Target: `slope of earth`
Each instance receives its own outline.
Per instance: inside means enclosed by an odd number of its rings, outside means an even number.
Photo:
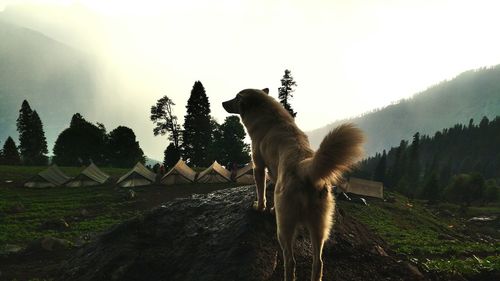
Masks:
[[[250,207],[254,201],[253,187],[248,186],[218,191],[207,195],[196,195],[191,198],[173,200],[160,207],[117,226],[105,233],[97,240],[84,247],[64,264],[56,275],[56,280],[282,280],[282,262],[275,231],[276,227],[273,216],[252,211]],[[416,268],[391,256],[383,241],[359,222],[344,214],[340,218],[332,238],[325,246],[325,259],[324,280],[427,280]],[[296,247],[297,271],[298,280],[308,279],[311,263],[311,249],[307,235],[300,233]]]

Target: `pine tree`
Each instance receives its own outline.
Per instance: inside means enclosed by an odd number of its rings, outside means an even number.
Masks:
[[[278,98],[280,102],[283,106],[290,114],[293,118],[295,118],[297,113],[293,110],[290,104],[290,100],[293,96],[294,89],[297,85],[295,81],[294,81],[290,70],[286,69],[282,79],[281,80],[281,84],[282,86],[278,88]]]
[[[469,121],[469,123],[468,128],[471,129],[474,127],[474,120],[472,117]]]
[[[410,151],[409,160],[408,166],[406,174],[408,175],[410,191],[414,197],[417,192],[419,186],[420,180],[420,155],[419,157],[420,149],[420,135],[418,132],[414,134],[412,143],[410,147]]]
[[[184,159],[193,166],[205,167],[211,164],[208,158],[207,153],[211,141],[210,104],[204,88],[200,81],[196,81],[193,86],[190,97],[186,106],[187,112],[185,116],[183,136],[183,144],[182,146]]]
[[[180,137],[181,131],[180,126],[177,121],[179,119],[172,113],[172,108],[175,104],[171,99],[165,96],[158,100],[156,104],[151,107],[151,113],[150,118],[153,122],[155,126],[153,130],[154,135],[156,136],[160,134],[162,135],[169,134],[169,139],[174,145],[178,151],[180,147]]]
[[[21,107],[19,116],[17,120],[17,129],[19,133],[20,146],[19,146],[23,163],[27,165],[46,165],[48,158],[46,155],[48,153],[46,140],[43,125],[36,111],[32,110],[28,102],[24,100]]]
[[[19,134],[19,139],[20,143],[19,147],[22,160],[25,164],[31,164],[32,144],[31,142],[32,138],[32,118],[33,112],[27,100],[24,100],[22,104],[19,112],[19,116],[17,120],[17,130]]]
[[[42,122],[38,114],[35,109],[33,112],[32,118],[33,132],[32,130],[33,136],[32,142],[33,154],[33,163],[36,165],[47,165],[48,159],[47,155],[48,151],[46,139],[44,131]]]
[[[249,156],[250,149],[248,145],[244,143],[245,135],[245,131],[240,121],[238,116],[230,116],[225,118],[225,122],[221,126],[222,139],[223,157],[219,160],[223,161],[222,163],[233,163],[242,164],[250,162],[250,154]]]
[[[404,175],[406,169],[407,163],[406,151],[408,142],[404,140],[401,140],[400,145],[396,148],[395,153],[395,157],[391,170],[391,172],[388,185],[392,188],[397,189],[397,186],[401,179]]]
[[[207,152],[207,156],[210,162],[217,161],[222,164],[226,164],[227,158],[225,154],[223,140],[223,133],[221,129],[221,125],[214,119],[212,117],[210,122],[211,128],[211,142],[208,148]]]
[[[480,122],[479,127],[480,129],[484,129],[488,127],[489,121],[489,120],[485,115]]]
[[[378,181],[384,183],[385,186],[386,177],[387,159],[386,151],[384,150],[383,149],[383,153],[375,169],[374,178],[375,181]]]
[[[13,139],[9,136],[6,140],[3,147],[0,159],[0,164],[9,165],[19,165],[21,161],[19,153],[15,143]]]

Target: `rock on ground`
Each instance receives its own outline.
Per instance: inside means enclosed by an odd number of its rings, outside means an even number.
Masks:
[[[207,195],[198,195],[188,198],[174,200],[141,216],[118,225],[81,249],[60,268],[57,280],[239,280],[282,280],[283,273],[281,253],[276,237],[276,224],[272,215],[255,212],[250,208],[254,200],[254,186],[221,190]],[[392,256],[382,240],[371,232],[366,227],[340,211],[335,230],[325,246],[324,259],[324,280],[427,280],[404,262],[399,262]],[[311,249],[308,236],[301,232],[298,237],[295,248],[297,263],[297,280],[309,279],[311,263]]]

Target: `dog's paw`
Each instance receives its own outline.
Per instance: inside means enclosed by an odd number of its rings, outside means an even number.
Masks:
[[[253,206],[252,204],[252,209],[253,209],[260,212],[264,212],[266,209],[265,205],[261,204],[260,205],[258,201],[254,201]]]
[[[274,216],[275,214],[275,208],[274,207],[270,207],[266,209],[268,210],[270,214]]]

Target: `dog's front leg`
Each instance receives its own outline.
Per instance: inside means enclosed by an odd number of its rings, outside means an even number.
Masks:
[[[254,208],[259,211],[264,211],[266,208],[266,186],[265,181],[266,183],[265,167],[263,166],[256,166],[254,169],[254,177],[256,185],[257,201],[255,205],[254,203]]]

